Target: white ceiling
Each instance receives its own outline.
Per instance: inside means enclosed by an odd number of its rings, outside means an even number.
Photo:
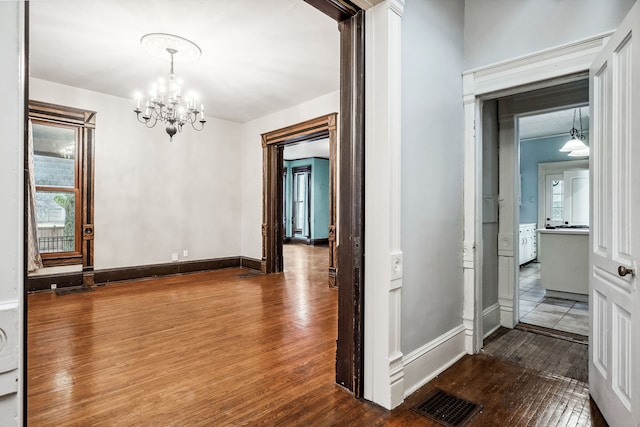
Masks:
[[[35,0],[30,2],[30,76],[131,99],[136,91],[148,92],[151,82],[168,74],[169,62],[153,57],[143,49],[139,39],[146,33],[159,32],[175,34],[193,41],[202,49],[202,56],[194,62],[175,63],[175,73],[184,80],[183,91],[197,91],[208,115],[242,123],[292,106],[339,89],[339,34],[336,22],[301,0],[153,0]]]
[[[526,116],[520,117],[519,126],[519,134],[520,140],[534,139],[546,137],[566,135],[569,138],[569,133],[573,126],[574,111],[581,111],[582,117],[582,129],[586,132],[589,128],[589,108],[586,106],[578,109],[574,108],[564,110]],[[579,114],[576,112],[575,126],[577,130],[580,130]]]
[[[300,143],[295,145],[291,145],[285,146],[284,153],[284,160],[293,160],[313,157],[324,158],[328,159],[330,155],[329,148],[329,138],[320,140]]]

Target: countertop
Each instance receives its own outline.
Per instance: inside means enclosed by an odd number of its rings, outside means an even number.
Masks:
[[[587,228],[562,228],[548,229],[543,229],[536,230],[543,234],[561,234],[570,235],[568,234],[577,235],[588,235],[591,229]]]

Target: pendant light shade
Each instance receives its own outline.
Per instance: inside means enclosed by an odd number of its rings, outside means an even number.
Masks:
[[[588,147],[576,136],[572,136],[570,140],[565,143],[559,151],[562,152],[572,152],[572,151],[588,149]]]
[[[578,109],[580,126],[580,131],[577,130],[575,126],[576,116],[576,110],[574,110],[573,124],[572,128],[569,133],[571,137],[559,150],[561,152],[567,152],[570,157],[580,157],[589,156],[589,148],[583,141],[586,139],[583,132],[582,127],[582,122],[581,109]]]
[[[585,148],[577,150],[572,151],[567,155],[570,157],[588,157],[590,153],[589,147],[587,146],[585,146]]]

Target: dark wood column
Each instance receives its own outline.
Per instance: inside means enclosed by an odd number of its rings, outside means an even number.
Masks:
[[[356,397],[361,397],[363,381],[363,332],[364,262],[363,252],[364,242],[364,72],[364,11],[360,12],[339,24],[341,36],[341,119],[339,180],[340,184],[338,224],[338,259],[337,284],[339,293],[338,322],[338,334],[336,360],[336,382],[353,391]]]

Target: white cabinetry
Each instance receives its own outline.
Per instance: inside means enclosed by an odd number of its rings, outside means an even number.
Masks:
[[[523,264],[536,259],[537,255],[536,228],[537,226],[534,222],[529,224],[519,224],[519,265]]]

